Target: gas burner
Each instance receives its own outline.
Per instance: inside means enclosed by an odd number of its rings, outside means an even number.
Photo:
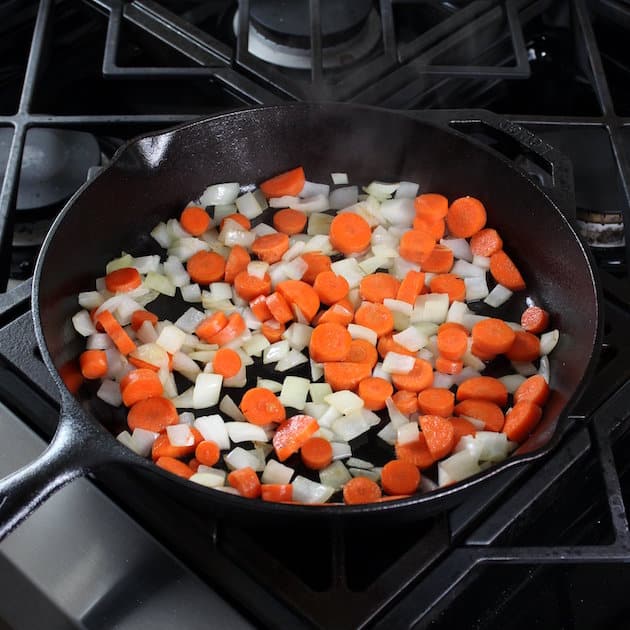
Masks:
[[[270,0],[252,0],[250,10],[248,51],[255,57],[278,66],[297,69],[307,69],[311,67],[309,0],[284,0],[277,2]],[[324,68],[339,68],[364,58],[372,51],[381,38],[380,19],[369,0],[356,0],[351,3],[342,3],[335,0],[321,0],[322,55]],[[234,32],[238,33],[238,10],[233,19]]]
[[[604,249],[623,247],[625,243],[623,217],[621,213],[603,213],[577,208],[577,222],[580,234],[590,247]]]
[[[92,166],[100,164],[101,154],[98,142],[92,134],[72,130],[58,129],[34,128],[27,132],[23,156],[16,209],[21,213],[27,213],[32,218],[56,212],[63,203],[85,182],[88,169]],[[12,131],[7,128],[0,128],[0,174],[6,169],[12,138]]]

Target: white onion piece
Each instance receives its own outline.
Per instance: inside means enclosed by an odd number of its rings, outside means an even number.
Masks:
[[[263,279],[267,273],[269,268],[269,263],[262,261],[251,261],[247,267],[247,273],[259,279]]]
[[[391,425],[396,432],[399,427],[409,422],[409,418],[400,411],[393,401],[391,397],[386,400],[386,406]]]
[[[127,430],[120,432],[116,437],[116,439],[129,449],[134,451],[131,435]]]
[[[381,378],[391,383],[392,382],[392,378],[391,374],[383,370],[383,366],[382,362],[378,362],[375,366],[372,373],[373,377]]]
[[[246,422],[246,419],[236,404],[229,395],[225,395],[222,399],[219,406],[219,410],[233,420],[239,422]]]
[[[248,192],[237,198],[234,202],[239,212],[250,220],[262,214],[263,210],[258,200],[251,192]]]
[[[368,478],[377,483],[380,479],[381,473],[381,469],[374,468],[372,469],[368,469],[352,467],[348,467],[348,470],[353,477],[364,477]]]
[[[340,390],[325,397],[325,402],[335,408],[343,415],[347,415],[364,407],[364,402],[358,395],[348,390]]]
[[[321,194],[317,194],[312,196],[301,199],[299,197],[289,196],[284,196],[277,198],[269,198],[269,206],[273,208],[284,208],[288,207],[308,213],[313,212],[321,212],[329,209],[329,205],[328,196]]]
[[[199,198],[199,203],[202,207],[228,204],[232,204],[237,198],[240,191],[240,187],[238,183],[230,182],[211,185],[205,189]]]
[[[193,446],[195,440],[188,424],[167,425],[166,430],[169,442],[172,446],[179,447]]]
[[[193,333],[199,324],[206,319],[206,314],[198,309],[190,307],[175,321],[174,326],[186,333]]]
[[[548,332],[543,333],[540,337],[540,355],[546,355],[550,354],[557,344],[559,340],[559,331],[555,329]]]
[[[417,352],[427,344],[428,340],[428,336],[422,333],[415,327],[410,326],[398,333],[393,335],[393,340],[400,345],[413,352]]]
[[[180,423],[183,424],[187,424],[191,426],[192,426],[195,420],[195,415],[191,412],[183,412],[179,414]]]
[[[308,221],[307,232],[308,235],[329,235],[330,225],[334,217],[330,215],[319,213],[312,213],[309,217]]]
[[[379,244],[377,245],[372,245],[372,251],[375,256],[386,259],[392,259],[396,258],[400,255],[398,250],[396,247],[385,244]]]
[[[149,233],[156,241],[161,247],[165,249],[169,247],[172,240],[172,238],[169,232],[165,223],[161,222]]]
[[[226,247],[232,247],[239,245],[245,248],[250,248],[253,243],[256,239],[256,235],[254,232],[245,230],[238,223],[234,222],[230,219],[226,219],[225,226],[220,235],[221,238]]]
[[[283,340],[273,343],[263,350],[263,364],[267,364],[274,363],[285,357],[289,353],[290,347],[289,342],[283,339]]]
[[[462,259],[456,260],[449,273],[457,275],[463,278],[470,277],[485,277],[486,273],[486,270]]]
[[[474,277],[465,277],[464,281],[466,289],[466,300],[467,302],[480,300],[488,296],[489,293],[485,276],[478,276]]]
[[[338,210],[347,208],[357,204],[358,198],[358,186],[347,186],[345,187],[337,188],[330,193],[329,198],[329,204],[331,209]]]
[[[247,380],[247,374],[245,365],[241,364],[239,371],[234,376],[224,379],[223,386],[231,388],[242,388],[246,386]]]
[[[164,391],[163,395],[168,398],[172,399],[177,397],[178,392],[173,373],[166,368],[161,368],[158,373],[159,378],[163,385],[163,389]],[[189,380],[193,380],[192,374]]]
[[[194,387],[190,387],[175,398],[172,401],[176,408],[193,408],[193,397]]]
[[[438,463],[438,485],[442,487],[464,479],[475,474],[481,470],[477,461],[468,451],[464,450],[456,453]]]
[[[409,316],[412,314],[413,306],[405,301],[389,298],[384,298],[383,304],[393,313],[400,313],[404,315]]]
[[[302,189],[297,195],[301,198],[305,198],[312,197],[316,195],[322,195],[327,197],[330,191],[330,186],[327,184],[310,182],[306,180]]]
[[[509,394],[513,394],[518,388],[526,379],[523,375],[517,374],[511,374],[500,377],[499,379],[505,386]]]
[[[313,330],[313,328],[305,324],[293,322],[286,330],[282,337],[287,340],[292,348],[299,351],[303,350],[310,342],[310,340]]]
[[[208,469],[210,467],[205,467],[203,472],[199,472],[199,470],[190,477],[189,481],[200,485],[218,490],[234,490],[233,488],[223,487],[225,483],[226,477],[225,471],[216,468]]]
[[[331,178],[333,182],[334,185],[347,184],[348,182],[348,177],[347,173],[339,172],[334,172],[336,173],[331,173]]]
[[[253,334],[251,338],[243,343],[243,350],[249,355],[258,357],[262,356],[264,350],[271,345],[264,335],[260,334]]]
[[[381,204],[380,209],[382,214],[389,223],[394,225],[410,227],[415,217],[414,199],[407,198],[385,199]]]
[[[99,333],[97,332],[87,337],[86,342],[86,350],[104,350],[114,348],[114,344],[109,336],[105,333]]]
[[[316,419],[324,415],[330,406],[325,403],[306,402],[302,410],[303,413]]]
[[[407,374],[413,370],[415,363],[415,357],[401,354],[396,352],[388,352],[386,355],[382,365],[383,370],[391,374]]]
[[[403,258],[399,256],[400,257],[395,258],[392,273],[397,279],[402,281],[405,278],[409,271],[420,271],[420,266],[415,263],[408,261]]]
[[[327,410],[320,414],[317,419],[320,426],[328,428],[333,424],[331,423],[342,415],[340,411],[333,406],[327,405]]]
[[[281,463],[276,460],[270,459],[266,464],[261,477],[261,482],[265,484],[280,484],[282,485],[289,484],[295,472],[294,469],[287,466]]]
[[[345,258],[331,264],[331,268],[334,273],[345,278],[348,283],[350,290],[358,287],[365,274],[364,273],[355,259],[351,258]]]
[[[352,455],[352,451],[350,445],[345,442],[338,442],[332,441],[331,445],[333,452],[333,461],[341,460],[342,459],[346,459]]]
[[[371,245],[385,245],[394,248],[398,247],[399,238],[389,231],[382,226],[378,226],[373,230],[371,238]]]
[[[334,441],[335,435],[333,431],[325,427],[320,427],[313,435],[313,437],[320,437],[330,442]],[[312,415],[311,413],[307,415]]]
[[[443,323],[446,319],[449,308],[449,298],[447,294],[426,294],[418,296],[413,307],[410,319],[411,323],[426,321],[438,324]]]
[[[377,434],[377,436],[391,446],[395,445],[397,438],[397,430],[395,426],[390,422],[383,427]]]
[[[483,302],[492,307],[497,308],[506,302],[514,293],[509,289],[498,283],[490,292]]]
[[[197,363],[187,355],[180,351],[173,354],[173,360],[172,364],[173,370],[185,375],[191,379],[189,380],[195,381],[197,375],[201,370]]]
[[[288,261],[283,264],[283,271],[286,276],[290,279],[295,280],[300,280],[304,275],[308,269],[308,265],[305,260],[301,257],[296,257],[294,260]]]
[[[170,255],[163,265],[164,273],[175,287],[181,287],[190,283],[190,277],[186,270],[179,259]]]
[[[454,376],[452,375],[436,371],[434,374],[434,378],[432,387],[436,388],[440,388],[449,389],[454,383]]]
[[[106,264],[106,275],[114,271],[124,268],[131,267],[133,264],[133,259],[131,255],[123,253],[119,258],[114,259],[110,261]]]
[[[489,270],[490,266],[490,257],[481,256],[477,255],[473,255],[472,264],[485,270]]]
[[[462,238],[444,238],[440,240],[440,244],[441,244],[451,249],[455,258],[464,260],[472,263],[473,256],[468,241]]]
[[[359,262],[359,265],[362,271],[366,274],[371,274],[375,272],[379,269],[388,269],[391,265],[392,261],[391,259],[378,256],[373,256],[366,258]]]
[[[282,260],[286,262],[298,257],[302,252],[306,244],[304,241],[295,241],[283,255]],[[316,216],[315,214],[311,216]]]
[[[173,256],[182,261],[186,261],[195,254],[201,251],[207,251],[210,249],[209,244],[201,239],[194,237],[188,236],[175,240],[171,245],[167,252],[169,256]]]
[[[483,446],[482,442],[478,440],[472,435],[465,435],[460,438],[454,449],[454,452],[459,452],[466,451],[471,457],[477,461],[479,461]]]
[[[417,422],[409,422],[397,428],[397,443],[402,445],[405,444],[418,441],[419,437],[419,428]]]
[[[283,372],[291,369],[305,363],[308,363],[309,359],[303,354],[294,349],[291,349],[286,356],[279,360],[275,368],[278,371]]]
[[[111,405],[116,407],[122,404],[122,398],[119,384],[112,380],[104,379],[101,384],[96,394],[98,398]]]
[[[201,290],[199,285],[195,283],[179,287],[183,301],[190,303],[196,303],[201,302]]]
[[[337,460],[332,462],[329,466],[319,471],[319,475],[320,481],[323,485],[339,490],[349,481],[352,479],[350,474],[343,462]]]
[[[311,399],[315,403],[321,403],[325,402],[325,397],[332,394],[332,389],[328,383],[311,383],[309,386],[309,391]]]
[[[483,371],[487,365],[483,361],[474,355],[470,351],[466,351],[462,357],[462,361],[465,367],[469,367],[479,372]]]
[[[333,249],[329,239],[328,235],[319,234],[311,237],[306,244],[303,250],[304,253],[311,252],[320,252],[328,255],[328,254],[332,253]]]
[[[485,428],[485,422],[482,420],[473,417],[468,415],[460,414],[459,417],[463,418],[469,421],[474,427],[477,431],[486,429]]]
[[[323,377],[324,373],[323,365],[314,361],[311,359],[309,359],[310,364],[311,376],[312,381],[317,381]]]
[[[215,442],[220,450],[227,450],[230,446],[229,436],[223,420],[221,416],[217,414],[199,417],[194,421],[194,427],[200,432],[204,439]]]
[[[276,229],[271,226],[264,223],[261,223],[253,227],[251,231],[255,233],[258,238],[264,236],[279,233]]]
[[[377,181],[372,181],[368,186],[363,188],[363,189],[367,194],[375,197],[381,201],[390,197],[395,193],[399,186],[399,183],[389,183]]]
[[[376,345],[377,341],[377,335],[375,331],[369,328],[360,325],[354,324],[349,324],[347,328],[352,338],[353,339],[357,339],[369,341],[368,342],[373,345]]]
[[[135,428],[131,436],[131,440],[132,448],[139,456],[146,457],[150,454],[153,444],[160,433],[153,432],[140,428]]]
[[[237,212],[237,206],[233,203],[228,204],[219,204],[215,205],[212,213],[213,217],[213,224],[216,226],[220,225],[221,221],[228,216]]]
[[[469,312],[465,314],[464,313],[461,324],[469,330],[472,330],[472,327],[477,323],[485,320],[490,317],[483,315],[479,315]]]
[[[375,465],[368,461],[354,457],[350,457],[346,462],[346,466],[351,467],[365,469],[373,469]]]
[[[512,330],[517,331],[522,331],[524,330],[520,323],[508,321],[506,320],[505,322]]]
[[[506,434],[501,432],[485,431],[478,431],[474,437],[475,441],[479,442],[481,446],[479,460],[484,461],[496,462],[501,461],[507,457],[509,450],[508,440]]]
[[[264,470],[265,464],[262,464],[257,454],[254,450],[246,450],[241,447],[236,447],[223,457],[227,467],[231,470],[237,470],[249,467],[256,471],[260,471]]]
[[[347,415],[344,415],[332,422],[331,428],[338,437],[345,441],[349,441],[361,435],[369,430],[370,426],[361,412],[361,409]]]
[[[121,325],[122,326],[126,326],[131,322],[131,318],[134,312],[138,310],[142,310],[142,306],[137,302],[126,294],[122,294],[115,313],[116,318]],[[128,334],[132,335],[134,331],[129,331]]]
[[[301,411],[305,406],[310,384],[309,379],[293,376],[287,376],[284,380],[281,392],[279,398],[280,402],[286,407],[291,407]]]
[[[232,442],[237,443],[248,441],[266,442],[268,439],[266,434],[262,427],[246,422],[226,422],[225,427]]]
[[[550,367],[549,360],[547,355],[543,355],[540,359],[539,369],[539,373],[545,380],[549,385],[550,379]]]
[[[89,313],[87,310],[80,310],[72,318],[72,323],[74,328],[77,333],[84,337],[88,337],[95,334],[97,332]]]
[[[112,296],[108,298],[99,306],[95,312],[95,315],[99,315],[101,313],[106,310],[110,311],[113,314],[116,310],[122,299],[122,294],[118,294]]]
[[[223,380],[223,376],[215,374],[202,373],[196,376],[193,394],[193,403],[192,407],[196,409],[202,409],[216,405],[219,401],[220,393]]]
[[[144,283],[145,286],[160,293],[171,297],[175,296],[176,288],[166,276],[153,272],[149,272],[145,278]]]
[[[413,182],[401,181],[399,184],[394,196],[396,199],[401,198],[415,199],[418,194],[419,184]]]
[[[535,375],[538,371],[534,364],[530,362],[524,362],[512,361],[511,364],[518,374],[527,377]]]
[[[173,325],[166,325],[159,334],[155,343],[171,354],[178,352],[183,345],[186,339],[186,333]]]
[[[97,291],[88,291],[79,293],[78,299],[79,305],[83,308],[88,310],[92,310],[99,307],[106,299]]]
[[[475,378],[481,375],[481,373],[471,367],[467,366],[462,369],[462,371],[456,375],[452,375],[454,385],[459,385],[463,382],[472,378]]]
[[[293,500],[298,502],[310,504],[323,503],[329,499],[335,491],[335,489],[313,481],[301,476],[297,476],[293,482]]]

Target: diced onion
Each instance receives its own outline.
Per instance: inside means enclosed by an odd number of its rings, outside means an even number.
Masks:
[[[477,255],[473,255],[472,263],[478,267],[487,270],[490,268],[490,257],[481,256]]]
[[[186,335],[185,332],[174,325],[167,325],[162,329],[155,343],[171,354],[178,352],[183,345],[186,339]]]
[[[452,375],[436,371],[434,374],[433,387],[438,388],[450,389],[455,381],[454,376]]]
[[[199,285],[195,283],[179,287],[180,289],[182,298],[185,302],[194,303],[201,302],[201,290]]]
[[[305,414],[314,418],[318,418],[322,416],[329,409],[329,405],[323,402],[319,403],[311,402],[306,402],[302,410]]]
[[[145,286],[160,293],[171,297],[175,296],[176,288],[166,276],[153,272],[149,272],[145,278],[144,283]]]
[[[164,273],[175,287],[181,287],[190,284],[190,277],[186,270],[179,259],[170,255],[163,265]]]
[[[182,447],[193,446],[195,439],[193,433],[192,433],[188,424],[178,424],[172,425],[166,427],[167,436],[171,445],[175,447]]]
[[[186,333],[193,333],[197,327],[206,317],[205,313],[195,308],[192,307],[188,309],[175,321],[174,326]]]
[[[463,278],[470,277],[485,277],[487,271],[465,260],[461,259],[455,261],[455,262],[449,273],[456,275]]]
[[[411,323],[426,321],[438,324],[443,323],[446,319],[449,308],[449,298],[447,294],[426,294],[418,296],[415,302],[411,315]]]
[[[327,184],[305,181],[304,185],[302,189],[297,195],[301,198],[305,198],[312,197],[316,195],[320,195],[328,197],[330,190],[330,186]]]
[[[513,394],[518,388],[526,379],[523,375],[517,374],[511,374],[500,377],[499,379],[505,386],[509,394]]]
[[[171,242],[172,238],[169,232],[165,223],[161,222],[149,233],[158,243],[161,247],[165,249],[169,247]]]
[[[329,235],[330,225],[334,217],[330,215],[319,213],[314,213],[309,216],[307,231],[307,235]],[[335,190],[331,195],[331,201],[335,192]]]
[[[180,394],[176,398],[172,399],[172,401],[176,408],[193,408],[193,397],[194,387],[191,387]]]
[[[337,460],[332,462],[329,466],[319,471],[320,482],[324,485],[338,490],[342,488],[352,478],[343,462]]]
[[[402,444],[400,445],[415,442],[419,439],[419,428],[417,422],[409,422],[402,425],[397,429],[397,443]]]
[[[342,459],[346,459],[352,455],[351,447],[348,443],[344,442],[336,442],[332,441],[331,445],[333,452],[333,459],[334,461]]]
[[[508,301],[513,294],[513,292],[509,289],[498,283],[490,292],[484,300],[483,299],[484,303],[492,307],[497,308],[503,304]]]
[[[373,196],[380,200],[387,199],[393,195],[399,187],[399,183],[388,183],[377,181],[373,181],[366,187],[364,187],[364,191],[369,195]]]
[[[119,406],[122,402],[122,398],[119,384],[112,380],[104,379],[101,384],[96,394],[98,398],[115,407]]]
[[[360,325],[354,324],[348,324],[348,331],[353,339],[359,339],[368,341],[371,345],[376,345],[377,341],[377,335],[375,331],[369,328]]]
[[[279,398],[280,402],[286,407],[291,407],[301,411],[305,406],[310,384],[309,379],[293,376],[287,376],[284,380],[281,392]]]
[[[482,299],[488,296],[488,289],[485,276],[476,276],[472,277],[465,277],[464,281],[466,289],[466,301],[468,302]]]
[[[214,441],[221,450],[227,450],[230,446],[229,436],[223,420],[221,416],[217,414],[199,417],[194,421],[194,426],[201,434],[205,440]]]
[[[409,418],[400,411],[391,398],[386,399],[386,406],[391,424],[395,432],[401,426],[409,422]]]
[[[440,240],[440,244],[441,244],[451,249],[455,258],[464,260],[472,263],[473,256],[468,241],[462,238],[444,238]]]
[[[383,427],[377,434],[377,436],[391,446],[395,445],[397,438],[397,430],[395,426],[390,422]]]
[[[77,333],[85,337],[96,334],[96,330],[89,313],[87,310],[81,310],[72,316],[72,324]]]
[[[205,467],[203,472],[195,472],[189,479],[189,481],[201,485],[219,490],[234,490],[233,488],[227,487],[223,487],[225,483],[226,477],[225,471],[218,469]]]
[[[539,369],[539,373],[545,380],[548,384],[550,381],[550,367],[549,360],[547,355],[543,355],[540,359]]]
[[[381,204],[380,209],[383,215],[390,224],[407,227],[411,226],[415,217],[414,199],[407,198],[385,199]]]
[[[283,271],[286,276],[290,279],[295,280],[300,280],[304,275],[308,269],[308,265],[303,258],[298,256],[292,260],[288,261],[283,264]]]
[[[373,469],[375,465],[368,461],[354,457],[350,457],[346,462],[346,466],[351,467],[365,469]]]
[[[261,478],[262,483],[267,484],[289,484],[295,472],[294,469],[287,466],[275,460],[271,459],[266,464],[265,468],[263,471]]]
[[[550,354],[557,344],[559,340],[559,331],[555,329],[548,332],[543,333],[540,337],[540,355],[546,355]]]
[[[412,356],[405,355],[395,352],[388,352],[383,362],[382,369],[391,374],[407,374],[413,370],[416,359]]]
[[[381,378],[389,382],[392,382],[392,377],[390,373],[383,370],[383,366],[382,362],[378,362],[375,366],[372,373],[373,377]]]
[[[199,203],[202,207],[229,204],[234,203],[237,198],[240,191],[240,187],[238,183],[229,182],[231,183],[225,183],[210,185],[205,189],[199,198]]]
[[[219,401],[223,378],[222,375],[202,373],[196,377],[193,394],[193,403],[192,407],[196,409],[202,409],[216,405]]]
[[[399,184],[394,196],[396,199],[401,198],[405,198],[414,199],[418,195],[419,185],[413,182],[401,181]]]
[[[147,457],[150,454],[153,444],[160,433],[157,433],[140,428],[135,428],[131,436],[132,449],[139,455],[143,457]]]
[[[314,403],[320,403],[325,402],[325,397],[332,394],[332,389],[328,383],[311,383],[309,386],[309,391],[311,398]]]
[[[236,447],[226,455],[225,454],[224,460],[227,466],[231,470],[237,470],[249,467],[256,471],[260,471],[264,470],[265,465],[262,464],[256,452],[252,450],[246,450],[241,447]]]
[[[97,291],[88,291],[79,293],[78,300],[79,304],[83,309],[87,309],[89,311],[99,307],[106,299]]]
[[[275,363],[285,357],[290,352],[290,346],[288,340],[282,340],[270,345],[263,350],[263,364]]]
[[[363,400],[356,394],[348,390],[343,390],[332,393],[325,397],[325,402],[338,410],[341,414],[346,415],[350,414],[363,408],[364,404]]]
[[[253,441],[266,442],[268,439],[266,434],[262,427],[253,424],[248,422],[242,422],[237,421],[233,422],[226,422],[225,427],[232,442],[237,443],[248,441]]]
[[[292,348],[282,359],[280,359],[276,365],[276,370],[282,372],[286,371],[305,363],[308,363],[309,359],[303,354]]]
[[[317,503],[324,503],[331,497],[335,489],[313,481],[301,476],[297,476],[293,482],[293,500],[302,503],[312,504]]]
[[[317,420],[320,427],[330,427],[333,421],[340,417],[342,414],[334,406],[327,405],[327,409],[322,413],[318,416]]]
[[[235,204],[239,212],[249,219],[252,219],[262,214],[263,210],[256,197],[251,192],[247,192],[235,200]]]
[[[286,252],[282,255],[282,260],[286,262],[292,260],[300,255],[304,249],[306,244],[305,241],[295,241]],[[316,214],[311,216],[317,216]]]
[[[475,457],[466,450],[456,453],[438,463],[438,485],[442,487],[464,479],[475,474],[481,470]]]
[[[324,374],[323,365],[314,361],[310,358],[309,360],[311,372],[311,378],[314,382],[319,380]]]
[[[355,259],[351,258],[345,258],[331,264],[331,268],[334,273],[345,278],[348,283],[350,290],[358,287],[365,274]]]
[[[426,345],[428,341],[428,336],[421,333],[417,328],[411,326],[398,333],[393,335],[393,340],[400,345],[413,352],[416,352]]]
[[[389,298],[385,298],[383,303],[388,309],[394,313],[400,313],[409,316],[412,314],[413,306],[405,301]]]
[[[533,363],[529,362],[522,362],[512,361],[511,363],[513,368],[515,369],[517,373],[525,377],[531,376],[537,373],[538,371],[536,367]]]
[[[331,178],[333,182],[334,185],[347,184],[348,182],[348,177],[347,173],[337,172],[333,173],[331,173]]]

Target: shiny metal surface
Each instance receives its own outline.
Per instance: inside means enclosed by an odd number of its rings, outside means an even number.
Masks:
[[[83,478],[67,485],[0,545],[0,629],[3,621],[15,630],[66,628],[148,629],[173,628],[225,628],[244,629],[253,627],[221,597],[192,573],[89,481]],[[45,448],[45,443],[0,402],[0,475],[5,476],[36,457]]]

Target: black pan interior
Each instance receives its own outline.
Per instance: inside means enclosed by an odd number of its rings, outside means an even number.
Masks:
[[[103,275],[105,263],[125,250],[135,255],[160,252],[148,233],[160,221],[178,215],[182,207],[210,184],[225,181],[258,182],[301,163],[311,181],[329,182],[331,171],[348,172],[351,183],[365,184],[374,179],[389,181],[406,180],[419,182],[421,191],[441,192],[451,199],[464,195],[480,197],[488,211],[488,224],[501,231],[507,250],[521,269],[529,288],[497,313],[516,322],[529,299],[551,311],[554,325],[562,331],[561,341],[551,357],[551,383],[554,393],[546,407],[541,430],[529,441],[531,449],[547,443],[563,410],[579,388],[591,359],[598,329],[597,293],[588,259],[581,243],[562,214],[529,179],[490,151],[453,132],[391,112],[364,107],[304,104],[237,112],[130,143],[117,160],[78,195],[57,222],[45,246],[38,268],[38,315],[50,361],[57,368],[81,350],[69,320],[78,309],[76,297],[80,291],[93,289],[95,278]],[[98,419],[110,427],[115,416],[108,406],[95,403],[88,392],[81,395]]]

